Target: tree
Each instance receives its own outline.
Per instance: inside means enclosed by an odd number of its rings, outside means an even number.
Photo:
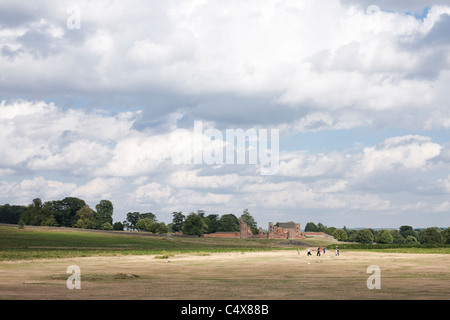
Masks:
[[[441,233],[441,234],[443,238],[443,243],[448,244],[450,244],[450,228],[448,228],[444,230]]]
[[[399,231],[401,235],[405,238],[410,235],[417,238],[417,234],[416,233],[413,229],[412,226],[402,225],[404,226],[400,226]]]
[[[419,240],[421,244],[441,244],[443,243],[443,239],[440,230],[436,227],[432,227],[424,229],[420,233],[420,238]]]
[[[390,232],[393,238],[393,243],[396,244],[401,244],[405,243],[405,238],[400,234],[399,230],[393,229],[389,231]]]
[[[418,240],[413,236],[410,235],[406,237],[405,242],[407,244],[419,244]]]
[[[128,212],[127,215],[126,221],[125,221],[127,224],[127,229],[130,230],[136,230],[137,228],[137,224],[140,218],[140,213],[138,212]]]
[[[238,218],[233,214],[224,214],[226,215],[222,215],[219,221],[220,223],[218,230],[218,231],[225,232],[235,232],[240,231],[240,222]]]
[[[352,229],[347,229],[346,231],[347,233],[348,241],[353,242],[358,242],[357,238],[358,232],[358,230]]]
[[[182,213],[181,210],[180,212],[174,212],[172,213],[173,217],[172,222],[172,229],[175,233],[176,232],[182,231],[183,227],[184,221],[186,218]]]
[[[81,208],[86,205],[85,201],[81,199],[74,197],[67,197],[61,200],[45,202],[43,207],[48,209],[47,215],[53,215],[56,221],[59,226],[70,227],[74,226],[77,222],[78,218],[76,215]]]
[[[150,232],[152,227],[154,223],[150,218],[141,218],[137,223],[136,228],[140,231],[145,231]]]
[[[329,235],[333,236],[333,235],[337,229],[334,227],[327,227],[324,232],[325,233]]]
[[[123,223],[119,222],[115,222],[113,225],[113,229],[119,231],[123,231],[125,226],[124,225]]]
[[[28,207],[15,205],[6,204],[2,206],[0,206],[0,223],[17,224],[25,212],[29,209]],[[31,223],[26,223],[29,224]]]
[[[94,226],[94,211],[87,205],[84,206],[78,211],[76,216],[78,217],[77,223],[73,226],[77,228],[92,229]]]
[[[305,232],[316,232],[317,230],[317,226],[312,222],[308,222],[305,227]]]
[[[347,241],[348,239],[347,232],[343,229],[336,229],[332,236],[339,241]]]
[[[356,237],[356,241],[362,243],[373,243],[373,234],[370,229],[369,229],[365,228],[367,229],[362,229],[358,231]]]
[[[217,232],[220,224],[219,217],[219,215],[217,214],[210,214],[204,218],[204,222],[207,224],[208,228],[208,233],[213,233]]]
[[[113,204],[108,200],[101,200],[100,203],[95,206],[95,208],[97,211],[95,214],[94,223],[94,227],[97,229],[101,229],[103,225],[107,222],[112,226],[113,218],[112,219],[113,211]]]
[[[253,234],[258,234],[259,230],[258,231],[257,223],[253,217],[246,208],[243,212],[243,213],[240,218],[241,219],[245,222],[250,229]]]
[[[378,232],[376,240],[377,243],[385,244],[389,244],[393,243],[393,238],[389,230],[385,230],[385,229]]]
[[[326,226],[319,222],[317,225],[316,231],[319,232],[325,232],[326,228]]]
[[[156,215],[150,212],[148,213],[144,213],[140,214],[140,219],[144,218],[148,218],[149,219],[153,222],[156,223],[157,221]]]
[[[154,225],[151,228],[151,232],[160,234],[164,234],[168,232],[168,229],[164,222],[160,222],[160,223],[157,222],[152,224]]]
[[[204,234],[207,230],[207,226],[206,224],[200,216],[193,212],[191,212],[188,216],[184,222],[182,230],[183,234],[190,235],[199,235],[197,236]]]
[[[110,224],[112,223],[106,222],[104,223],[100,226],[101,231],[102,230],[113,230],[113,226]]]

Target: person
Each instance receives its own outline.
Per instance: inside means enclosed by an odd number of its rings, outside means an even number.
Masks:
[[[297,252],[298,250],[298,255],[300,255],[300,249],[298,247]]]
[[[323,247],[323,253],[325,256],[326,251],[325,247]]]
[[[339,249],[337,245],[336,248],[336,256],[339,256]]]
[[[311,256],[311,253],[309,247],[307,250],[307,256]]]
[[[320,246],[317,250],[317,255],[315,256],[320,256],[321,247],[320,249]]]

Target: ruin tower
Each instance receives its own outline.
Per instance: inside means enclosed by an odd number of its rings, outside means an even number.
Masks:
[[[248,237],[248,227],[246,223],[241,219],[240,220],[240,238],[243,239],[247,239]]]
[[[274,239],[274,227],[272,222],[269,222],[268,237],[268,239]]]

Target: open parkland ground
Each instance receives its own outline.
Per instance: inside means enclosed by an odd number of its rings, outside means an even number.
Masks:
[[[337,257],[333,250],[327,250],[326,255],[316,256],[317,247],[323,239],[305,239],[312,252],[312,256],[306,256],[306,247],[298,244],[275,241],[256,240],[135,236],[77,231],[58,231],[46,229],[8,227],[0,226],[0,299],[5,300],[216,300],[362,300],[371,299],[390,300],[401,299],[448,300],[450,296],[450,255],[447,248],[443,253],[375,251],[365,250],[341,250]],[[378,266],[380,271],[380,289],[368,289],[367,279],[372,275],[367,268],[373,265]],[[74,265],[79,267],[79,289],[68,289],[67,280],[71,275],[66,268]]]

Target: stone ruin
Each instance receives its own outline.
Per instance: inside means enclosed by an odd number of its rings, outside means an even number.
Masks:
[[[229,238],[252,239],[305,239],[305,236],[303,232],[301,232],[301,225],[298,223],[289,222],[291,223],[278,223],[278,225],[275,225],[271,222],[269,222],[269,227],[268,232],[264,234],[262,227],[259,227],[259,231],[257,235],[253,234],[247,224],[240,218],[240,232],[220,232],[209,234],[203,235],[206,237],[225,237]]]

